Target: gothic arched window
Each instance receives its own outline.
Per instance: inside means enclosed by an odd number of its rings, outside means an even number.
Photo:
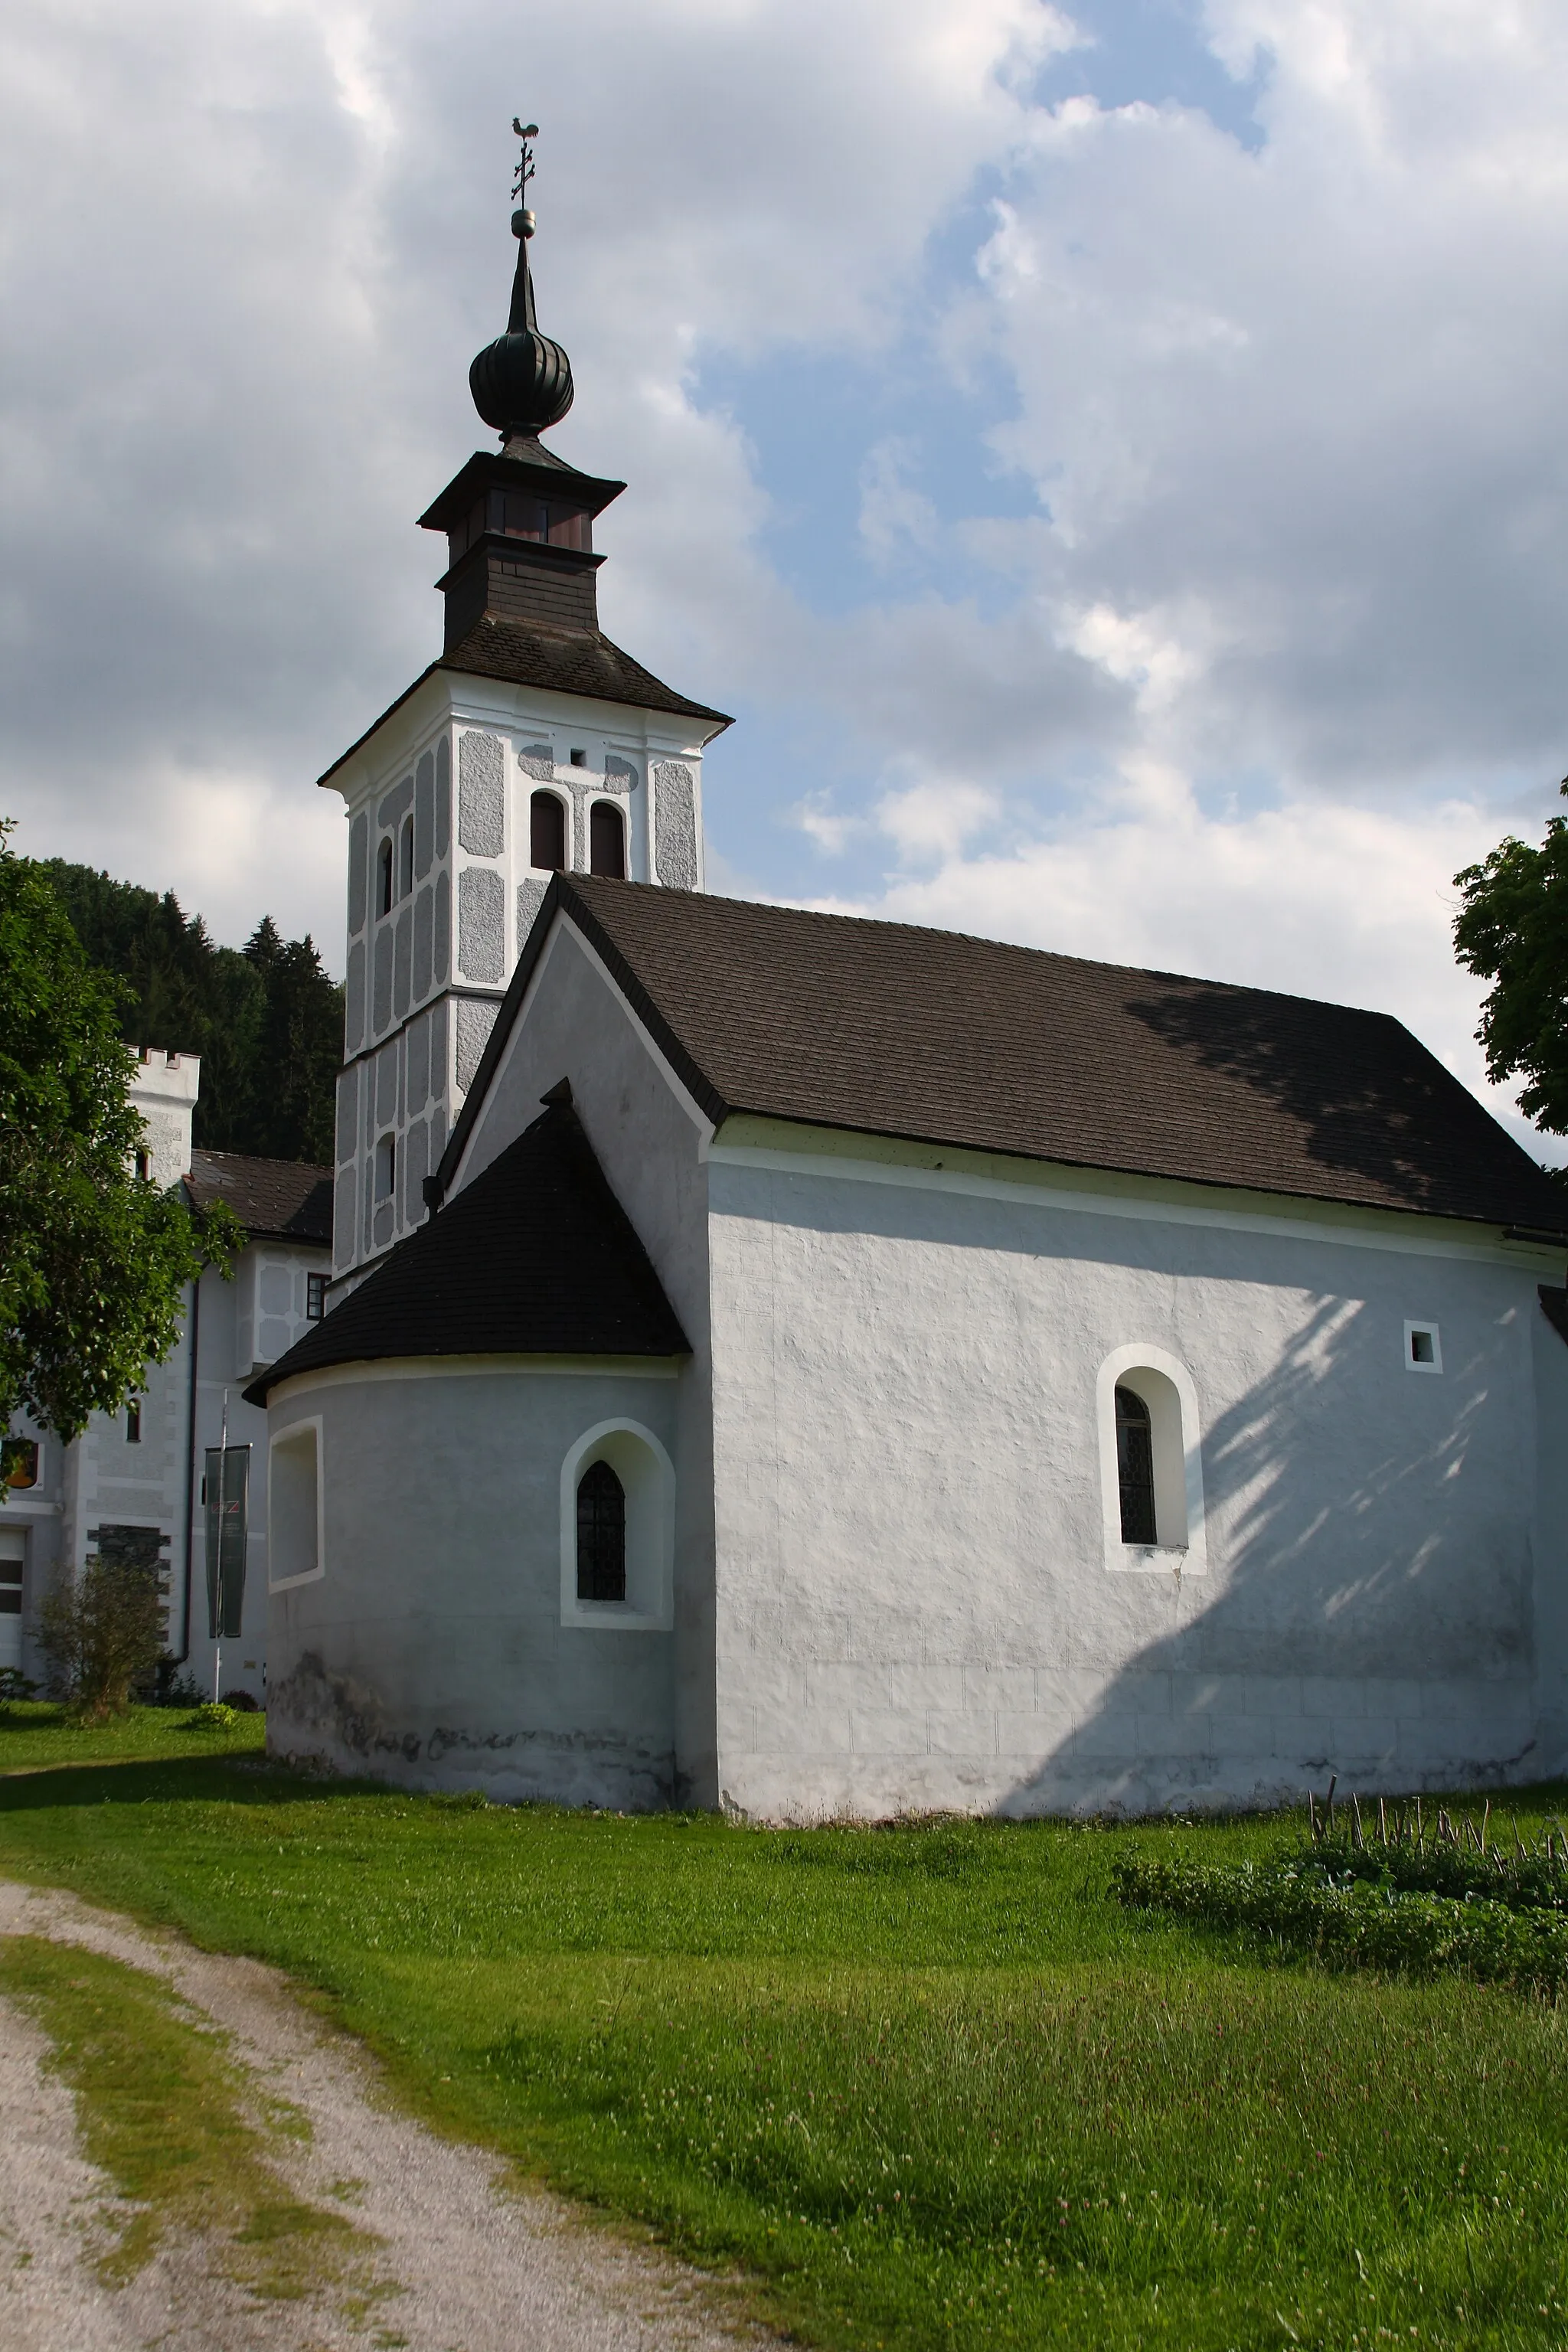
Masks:
[[[1152,1421],[1148,1404],[1131,1389],[1118,1384],[1114,1394],[1121,1542],[1152,1547],[1157,1542]]]
[[[595,875],[624,879],[626,875],[626,845],[625,824],[621,810],[614,803],[601,801],[594,803],[590,814],[590,870]]]
[[[589,1466],[577,1488],[577,1596],[580,1601],[624,1602],[626,1595],[626,1496],[621,1482],[607,1462],[599,1459]]]
[[[558,794],[542,790],[532,793],[530,803],[531,865],[537,869],[562,871],[566,867],[566,832],[564,805]]]
[[[390,910],[393,903],[394,887],[394,852],[390,837],[383,839],[379,846],[378,860],[376,906],[378,916],[385,916]]]
[[[398,896],[402,898],[410,895],[414,887],[415,870],[415,829],[412,814],[404,819],[400,838]]]

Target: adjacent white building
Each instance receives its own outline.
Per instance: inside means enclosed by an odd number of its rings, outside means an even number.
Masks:
[[[68,1445],[29,1420],[17,1420],[5,1442],[6,1499],[0,1516],[0,1662],[41,1680],[37,1610],[55,1574],[78,1571],[93,1554],[159,1566],[169,1579],[168,1651],[178,1671],[210,1691],[221,1664],[221,1687],[264,1696],[267,1639],[265,1416],[243,1400],[244,1385],[292,1345],[322,1310],[331,1262],[331,1171],[192,1148],[192,1125],[201,1081],[199,1056],[142,1047],[131,1093],[145,1134],[137,1172],[163,1190],[180,1183],[195,1203],[227,1202],[248,1235],[228,1281],[210,1267],[191,1288],[178,1342],[164,1362],[149,1366],[141,1392],[117,1415],[95,1414],[81,1436]],[[230,1496],[243,1495],[247,1559],[243,1578],[227,1570],[227,1624],[216,1643],[209,1634],[207,1494],[209,1464],[227,1432]]]
[[[534,325],[524,243],[510,331],[474,363],[476,398],[505,446],[470,462],[425,520],[448,531],[447,651],[325,779],[350,807],[350,1001],[329,1314],[247,1390],[269,1418],[269,1742],[275,1752],[411,1781],[618,1806],[697,1804],[800,1820],[948,1807],[1016,1812],[1268,1801],[1333,1772],[1368,1790],[1531,1780],[1568,1769],[1568,1213],[1563,1196],[1453,1077],[1388,1016],[923,930],[709,898],[701,890],[700,757],[722,717],[671,693],[601,635],[592,601],[591,519],[617,489],[566,469],[537,442],[571,398],[565,356]]]

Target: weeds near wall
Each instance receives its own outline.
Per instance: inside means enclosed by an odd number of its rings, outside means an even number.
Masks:
[[[1374,1816],[1353,1798],[1336,1811],[1332,1781],[1324,1805],[1309,1797],[1309,1836],[1302,1850],[1272,1862],[1215,1864],[1144,1855],[1125,1857],[1113,1865],[1112,1881],[1121,1903],[1248,1931],[1283,1951],[1310,1953],[1331,1967],[1372,1968],[1415,1978],[1453,1972],[1556,2000],[1568,1986],[1568,1832],[1552,1820],[1528,1842],[1512,1822],[1505,1838],[1493,1833],[1489,1802],[1478,1819],[1441,1808],[1425,1813],[1419,1799],[1394,1807],[1380,1798]]]

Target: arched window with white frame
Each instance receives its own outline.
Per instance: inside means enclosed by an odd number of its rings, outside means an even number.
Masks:
[[[1114,1351],[1100,1367],[1096,1393],[1106,1566],[1110,1569],[1202,1573],[1207,1569],[1206,1533],[1196,1387],[1186,1366],[1165,1349],[1133,1342]]]
[[[673,1625],[674,1469],[668,1451],[650,1429],[628,1419],[603,1422],[584,1433],[567,1452],[561,1473],[561,1602],[563,1625],[627,1631],[668,1631]]]

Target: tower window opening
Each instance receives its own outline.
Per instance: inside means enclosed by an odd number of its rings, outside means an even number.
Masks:
[[[390,912],[394,900],[394,853],[392,840],[388,837],[381,842],[378,853],[377,895],[376,903],[378,915],[384,916]]]
[[[140,1398],[133,1397],[127,1402],[125,1412],[125,1438],[128,1443],[140,1444],[142,1440],[142,1402]]]
[[[149,1181],[151,1177],[151,1158],[149,1150],[144,1147],[136,1149],[134,1157],[135,1175],[139,1181]]]
[[[395,1180],[395,1136],[390,1132],[384,1135],[377,1140],[374,1156],[374,1197],[377,1202],[393,1199]]]
[[[563,871],[566,865],[565,805],[555,793],[542,790],[531,793],[530,806],[531,865],[537,869]]]
[[[324,1316],[327,1276],[324,1273],[309,1272],[306,1278],[306,1318],[312,1320],[321,1319]]]
[[[626,877],[626,842],[624,819],[620,809],[612,803],[595,802],[590,811],[590,870],[594,875],[617,878]]]
[[[579,1484],[577,1494],[577,1599],[624,1603],[626,1593],[626,1493],[611,1465],[600,1459],[590,1465]]]
[[[1115,1391],[1116,1443],[1122,1543],[1152,1547],[1157,1542],[1152,1435],[1150,1410],[1145,1402],[1131,1390],[1120,1384]]]
[[[400,838],[398,891],[399,898],[410,895],[414,887],[415,845],[414,819],[411,814],[404,820]]]

